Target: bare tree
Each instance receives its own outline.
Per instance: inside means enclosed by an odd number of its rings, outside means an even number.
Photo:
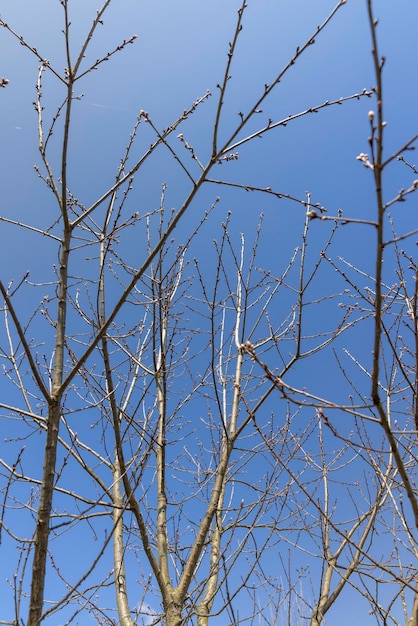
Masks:
[[[49,191],[47,220],[0,216],[4,227],[39,240],[48,265],[41,281],[4,269],[1,344],[4,386],[0,405],[7,430],[1,461],[2,474],[1,547],[8,561],[0,623],[33,626],[43,623],[154,624],[320,624],[345,612],[343,599],[356,598],[376,623],[418,625],[416,446],[417,430],[417,268],[412,220],[395,212],[415,197],[417,171],[406,157],[418,137],[406,138],[388,157],[383,150],[384,62],[378,49],[378,28],[371,0],[367,1],[376,87],[315,104],[277,120],[265,112],[283,80],[332,26],[347,0],[340,0],[274,76],[231,118],[230,84],[248,9],[245,1],[238,7],[221,79],[162,128],[151,113],[140,108],[113,178],[87,203],[74,192],[74,174],[81,166],[71,148],[77,121],[78,87],[118,53],[124,56],[137,37],[132,35],[98,58],[89,54],[113,2],[106,0],[97,12],[79,49],[72,46],[70,2],[62,0],[65,69],[45,58],[41,49],[1,17],[2,30],[39,62],[35,104],[40,160],[35,172]],[[232,173],[240,151],[305,117],[314,124],[315,114],[371,99],[369,149],[357,157],[372,177],[376,209],[374,216],[329,210],[307,192],[299,196],[250,177],[236,179]],[[290,231],[298,243],[279,260],[273,255],[269,227],[255,205],[249,223],[240,223],[239,203],[249,193],[260,202],[283,202],[288,209],[277,244],[286,247]],[[338,252],[342,240],[349,238],[355,248],[357,229],[365,229],[375,268],[364,268],[354,249],[351,258]],[[193,137],[192,120],[208,107],[214,101],[206,146]],[[159,171],[159,200],[141,203],[141,192],[149,174],[149,163]],[[386,200],[384,175],[397,166],[410,183]],[[48,81],[57,81],[65,93],[57,105],[44,93]],[[175,166],[181,185],[166,184],[164,168]],[[235,209],[218,216],[222,192]],[[371,360],[358,345],[370,344]],[[291,210],[301,217],[288,223]],[[175,196],[177,209],[166,208]]]

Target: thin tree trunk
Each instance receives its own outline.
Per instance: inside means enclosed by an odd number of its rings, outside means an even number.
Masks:
[[[54,486],[61,408],[64,354],[66,325],[68,266],[71,234],[67,227],[64,232],[60,262],[59,290],[55,348],[55,360],[52,386],[49,403],[47,429],[40,500],[38,511],[35,535],[33,564],[32,568],[31,591],[28,620],[27,626],[37,626],[41,623],[44,595],[47,555],[50,527],[50,523]]]
[[[121,479],[120,465],[117,452],[115,456],[113,479],[114,477],[113,498],[114,510],[113,514],[114,524],[113,551],[114,549],[114,572],[116,595],[118,614],[120,626],[134,626],[130,614],[127,591],[126,576],[124,561],[123,526],[123,499],[121,495],[120,483]]]
[[[35,550],[32,571],[32,579],[28,626],[38,626],[41,621],[45,581],[47,552],[50,526],[50,516],[51,512],[54,486],[60,414],[60,407],[58,401],[51,403],[49,409],[47,433],[42,480],[42,485],[35,536]]]
[[[411,615],[407,623],[407,626],[418,626],[418,581],[417,579],[416,587],[416,591],[412,608]]]

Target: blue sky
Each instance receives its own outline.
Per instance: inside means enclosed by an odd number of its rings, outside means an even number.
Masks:
[[[110,187],[139,111],[146,110],[159,130],[166,127],[209,90],[212,95],[179,129],[204,162],[210,155],[212,125],[217,103],[217,84],[222,81],[229,41],[233,37],[238,2],[221,0],[139,3],[135,0],[119,0],[111,5],[85,59],[86,65],[135,34],[137,41],[77,83],[69,158],[69,188],[82,205],[88,207]],[[341,208],[345,217],[373,220],[375,211],[372,174],[355,159],[360,152],[368,152],[369,110],[375,107],[374,99],[360,98],[307,115],[239,147],[239,159],[213,168],[210,178],[270,189],[305,201],[307,192],[334,216]],[[330,25],[288,73],[238,138],[262,128],[270,117],[275,122],[314,106],[358,93],[375,85],[365,1],[348,0]],[[0,74],[11,81],[0,93],[2,164],[0,175],[2,217],[44,229],[57,220],[52,194],[37,177],[33,164],[41,165],[37,147],[36,111],[32,110],[39,62],[2,28],[0,32]],[[190,264],[196,254],[204,278],[213,282],[215,259],[212,241],[221,237],[221,224],[231,210],[230,234],[235,247],[239,245],[241,232],[245,234],[247,262],[261,212],[264,216],[264,228],[256,265],[280,276],[299,242],[306,218],[302,204],[221,185],[206,184],[175,232],[175,245],[185,242],[218,195],[220,200],[190,248]],[[250,0],[232,69],[220,125],[222,138],[228,139],[239,120],[239,112],[246,113],[296,49],[306,41],[334,7],[334,2]],[[418,6],[414,0],[391,3],[375,0],[381,54],[387,56],[384,71],[385,150],[388,156],[417,132],[416,33]],[[18,292],[16,301],[24,321],[45,295],[54,296],[54,266],[58,263],[56,242],[1,221],[1,281],[18,283],[28,269],[35,289]],[[45,0],[29,4],[19,0],[2,0],[1,16],[61,72],[65,65],[60,2]],[[157,210],[163,183],[167,183],[165,207],[178,209],[190,189],[190,180],[161,148],[140,171],[126,215]],[[333,255],[348,259],[365,273],[355,278],[363,287],[373,269],[373,243],[369,226],[346,225],[335,234]],[[302,389],[307,379],[318,396],[346,397],[349,392],[348,382],[333,387],[329,361],[305,360],[290,375],[289,382]],[[359,595],[349,591],[329,616],[329,624],[375,624],[364,602],[355,603]],[[98,7],[96,1],[70,2],[72,46],[75,54]],[[357,326],[337,345],[368,365],[371,358],[370,326]],[[23,442],[10,440],[27,436],[19,421],[3,420],[5,434],[0,443],[0,456],[11,465]],[[44,118],[50,121],[65,95],[62,84],[47,70],[43,76]],[[384,179],[386,200],[411,184],[411,173],[402,163],[394,162]],[[125,260],[138,268],[145,258],[145,242],[135,231],[122,236]],[[313,220],[310,224],[308,254],[314,263],[330,232],[329,224]],[[336,299],[318,313],[312,305],[312,333],[329,329],[339,316]],[[393,210],[400,233],[416,228],[416,201],[410,199]],[[340,285],[331,269],[324,269],[311,297],[340,290]],[[32,324],[35,340],[50,360],[51,331],[43,321]],[[29,437],[30,456],[25,467],[36,473],[41,464],[41,437]],[[270,314],[277,327],[285,320],[292,297],[285,292]],[[142,124],[134,156],[138,156],[154,140],[151,130]],[[74,274],[93,272],[83,249],[75,255]],[[56,168],[60,153],[60,125],[51,141],[50,158]],[[13,550],[7,542],[0,570],[2,580],[12,575],[6,564]],[[6,404],[22,402],[11,385],[3,384]],[[31,535],[30,516],[15,520],[20,533]],[[11,619],[13,608],[11,593],[7,590],[9,606],[3,605],[0,619]],[[82,551],[93,559],[97,547],[80,531],[85,540]],[[87,437],[94,411],[76,427]],[[277,546],[263,557],[269,567],[277,561]],[[176,131],[169,143],[183,155]],[[112,567],[109,554],[104,559],[103,578]],[[277,409],[277,396],[265,407],[266,414]],[[395,281],[393,266],[388,264],[386,280]],[[64,540],[59,550],[62,559],[70,554]],[[138,578],[133,557],[129,565],[133,581]],[[296,569],[304,564],[303,553],[294,557]],[[404,247],[417,258],[413,242],[408,240]],[[83,565],[79,560],[69,564],[75,574]],[[117,299],[119,286],[115,283],[109,298]],[[350,511],[350,502],[341,502],[341,512]],[[179,310],[188,310],[184,301],[178,302]],[[96,623],[83,617],[81,624]],[[48,590],[53,597],[58,588]]]

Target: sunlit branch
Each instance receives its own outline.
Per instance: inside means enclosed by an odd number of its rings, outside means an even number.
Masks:
[[[295,114],[289,115],[285,118],[276,122],[269,120],[265,126],[244,138],[233,143],[229,143],[222,151],[220,154],[226,154],[232,151],[253,139],[260,138],[267,132],[279,127],[286,127],[288,123],[312,113],[316,113],[325,108],[336,105],[340,105],[347,101],[355,99],[358,100],[362,97],[372,97],[372,92],[365,89],[361,93],[355,94],[337,99],[333,101],[326,101],[323,103],[306,109]]]

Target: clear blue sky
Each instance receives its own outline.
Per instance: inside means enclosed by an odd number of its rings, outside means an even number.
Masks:
[[[111,184],[139,110],[145,110],[159,129],[165,128],[209,89],[213,95],[180,129],[204,162],[210,154],[211,127],[217,100],[217,84],[222,81],[228,45],[232,38],[239,1],[160,0],[140,4],[137,0],[114,0],[87,54],[86,65],[131,36],[138,35],[135,42],[76,85],[81,99],[74,102],[74,123],[70,146],[69,186],[74,196],[86,207],[103,194]],[[333,216],[341,209],[347,218],[372,219],[375,211],[371,173],[355,159],[360,152],[370,152],[367,140],[370,130],[367,112],[374,107],[374,100],[365,98],[323,110],[295,121],[239,148],[239,160],[220,166],[211,175],[236,183],[263,187],[304,200],[307,192]],[[0,216],[45,229],[57,219],[52,194],[39,180],[32,166],[41,164],[37,148],[36,114],[33,107],[38,61],[2,28],[0,32],[0,75],[11,81],[0,93],[0,129],[2,158]],[[348,0],[325,32],[289,72],[245,132],[250,133],[265,125],[270,117],[274,122],[310,107],[367,90],[375,84],[365,0]],[[221,124],[222,134],[227,138],[241,110],[244,114],[293,54],[332,10],[335,2],[249,0],[244,26],[235,58]],[[209,276],[213,261],[211,241],[219,236],[221,223],[232,210],[231,233],[236,246],[243,231],[250,247],[260,214],[265,214],[264,233],[256,265],[281,273],[300,239],[305,217],[302,205],[288,201],[207,184],[176,232],[177,241],[184,242],[218,195],[222,199],[197,240],[195,251]],[[386,56],[384,82],[387,156],[417,132],[418,86],[416,79],[418,5],[416,0],[397,2],[375,1],[381,54]],[[66,65],[59,0],[41,0],[29,3],[18,0],[2,0],[1,16],[60,71]],[[32,283],[51,282],[57,257],[53,242],[27,231],[20,231],[3,221],[1,225],[0,276],[4,283],[19,282],[28,269]],[[167,183],[166,206],[178,208],[191,185],[181,170],[162,152],[145,167],[129,211],[148,212],[158,207],[162,183]],[[338,254],[370,273],[373,266],[369,228],[345,226],[335,237]],[[85,36],[98,5],[97,1],[70,2],[72,46],[75,53]],[[375,624],[364,603],[354,604],[349,591],[344,601],[336,604],[335,617],[331,612],[328,624]],[[303,388],[307,375],[319,396],[334,393],[322,365],[316,369],[306,363],[297,370],[291,383]],[[45,119],[51,119],[64,96],[63,85],[48,71],[44,72]],[[394,163],[386,179],[385,196],[387,200],[412,183],[410,173],[402,164]],[[6,569],[10,554],[0,555],[0,571],[1,619],[11,619],[13,608],[11,591],[4,591],[3,580],[13,574]],[[7,421],[8,430],[0,440],[0,456],[12,464],[23,442],[9,442],[19,431]],[[367,362],[372,346],[367,332],[354,334],[349,349]],[[397,223],[402,230],[416,227],[416,200],[397,210]],[[127,238],[127,258],[137,267],[144,259],[144,244]],[[327,236],[321,223],[311,222],[311,251],[320,249]],[[49,289],[48,285],[36,290],[32,301],[18,300],[22,315],[27,316]],[[37,472],[39,446],[32,438],[33,453],[27,467]],[[138,155],[153,139],[147,129],[139,139]],[[51,141],[51,160],[59,161],[59,142]],[[19,401],[0,379],[9,404]],[[332,274],[325,274],[322,289],[332,291]],[[274,563],[278,553],[273,549],[264,559]],[[331,322],[335,312],[331,311],[323,326]],[[23,525],[19,532],[29,533],[30,526]],[[79,621],[84,626],[97,622]]]

